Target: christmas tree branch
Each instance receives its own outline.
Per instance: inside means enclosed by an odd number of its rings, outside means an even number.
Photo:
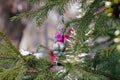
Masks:
[[[101,75],[102,75],[111,79],[115,80],[119,80],[120,78],[120,76],[115,75],[113,74],[109,74],[101,72],[94,70],[89,69],[82,67],[79,66],[79,68],[85,71],[96,74]]]
[[[6,34],[2,32],[0,32],[0,35],[4,41],[5,41],[9,48],[10,46],[11,50],[12,48],[14,52],[18,55],[20,55],[20,56],[25,62],[25,59],[20,53],[17,48],[13,45],[12,44],[10,40]]]

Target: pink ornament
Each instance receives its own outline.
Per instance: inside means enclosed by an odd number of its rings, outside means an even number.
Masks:
[[[53,63],[56,62],[56,57],[52,50],[50,50],[49,57],[50,55],[50,59]]]
[[[71,35],[65,34],[64,37],[65,38],[64,43],[67,44],[68,44],[67,38],[68,40],[70,36]]]
[[[57,31],[55,35],[56,37],[56,41],[59,42],[64,42],[64,35],[62,33],[58,32]]]
[[[72,31],[74,31],[74,29],[73,28],[69,28],[65,31],[67,32],[64,34],[64,40],[65,38],[64,43],[66,44],[70,43],[68,41],[70,37]]]
[[[67,34],[71,34],[71,33],[73,30],[73,28],[69,28],[66,32]]]
[[[65,39],[69,39],[70,35],[66,34],[64,36]]]

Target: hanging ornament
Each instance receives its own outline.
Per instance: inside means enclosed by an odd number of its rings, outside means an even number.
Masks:
[[[53,47],[51,51],[50,49],[50,58],[52,62],[52,66],[51,64],[50,69],[54,70],[58,70],[56,71],[64,69],[64,67],[62,63],[61,64],[60,55],[63,54],[64,54],[66,47],[66,39],[69,39],[71,31],[74,31],[71,29],[67,29],[67,31],[63,30],[65,29],[63,23],[63,16],[61,16],[60,20],[61,18],[60,22],[57,27],[57,32],[55,33],[55,37]]]
[[[63,54],[65,50],[65,42],[64,44],[65,38],[63,32],[63,27],[57,26],[59,27],[58,30],[55,35],[55,43],[53,45],[53,50],[55,54]]]
[[[106,12],[104,12],[108,15],[107,16],[111,17],[112,16],[116,18],[120,18],[120,0],[113,0],[113,2],[107,1],[105,2]]]

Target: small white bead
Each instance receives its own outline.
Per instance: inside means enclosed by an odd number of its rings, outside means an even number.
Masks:
[[[120,35],[120,30],[116,30],[114,34],[117,36]]]
[[[117,43],[120,42],[120,38],[115,38],[113,41]]]
[[[120,45],[117,45],[117,49],[120,50]]]
[[[107,8],[111,7],[112,3],[110,1],[106,1],[105,4],[106,9]]]

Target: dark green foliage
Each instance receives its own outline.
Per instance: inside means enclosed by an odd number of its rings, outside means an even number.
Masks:
[[[17,49],[13,46],[8,38],[4,33],[0,33],[1,42],[0,47],[1,45],[0,50],[0,80],[34,80],[32,79],[37,80],[46,80],[50,79],[52,80],[56,79],[58,80],[62,78],[53,76],[53,74],[57,74],[55,73],[57,72],[51,71],[49,67],[50,67],[51,63],[49,59],[49,58],[36,59],[33,55],[22,56]]]
[[[88,5],[86,2],[90,0],[79,0],[78,1],[82,1],[83,3],[82,7],[85,12],[85,14],[82,18],[72,19],[65,23],[65,28],[68,28],[71,23],[76,25],[75,26],[76,32],[75,40],[75,44],[73,44],[72,48],[65,54],[70,53],[74,55],[80,54],[81,52],[85,52],[90,53],[94,50],[92,49],[95,48],[99,45],[104,43],[102,43],[96,44],[92,46],[88,46],[85,42],[87,39],[86,35],[85,37],[86,32],[90,30],[88,26],[92,23],[96,23],[95,24],[94,32],[91,34],[94,39],[94,40],[99,37],[104,36],[108,36],[111,38],[107,41],[111,41],[111,43],[108,47],[104,48],[102,48],[94,53],[96,53],[96,54],[94,58],[90,58],[84,57],[84,62],[74,63],[64,63],[64,67],[66,70],[66,72],[60,75],[57,75],[57,71],[53,71],[49,68],[51,64],[51,63],[48,57],[46,58],[37,59],[32,55],[25,56],[23,57],[19,52],[11,43],[9,39],[2,33],[0,33],[0,59],[0,80],[71,80],[67,78],[65,78],[69,76],[74,80],[77,78],[79,80],[120,80],[120,53],[116,49],[116,44],[113,43],[114,33],[115,29],[120,29],[120,21],[109,18],[104,15],[104,11],[97,13],[96,12],[101,6],[103,2],[102,0],[93,0],[93,2]],[[53,7],[57,9],[59,14],[62,15],[64,12],[64,8],[66,4],[70,1],[77,1],[77,0],[28,0],[29,1],[34,4],[35,3],[40,2],[38,1],[44,2],[44,5],[33,11],[29,11],[25,13],[20,14],[17,16],[15,16],[11,19],[12,21],[17,20],[25,16],[34,17],[34,20],[35,18],[37,24],[42,24],[46,18],[47,16],[48,11],[53,9]],[[8,64],[9,68],[10,69],[5,69],[6,64],[7,66]],[[64,58],[66,57],[61,57]]]

